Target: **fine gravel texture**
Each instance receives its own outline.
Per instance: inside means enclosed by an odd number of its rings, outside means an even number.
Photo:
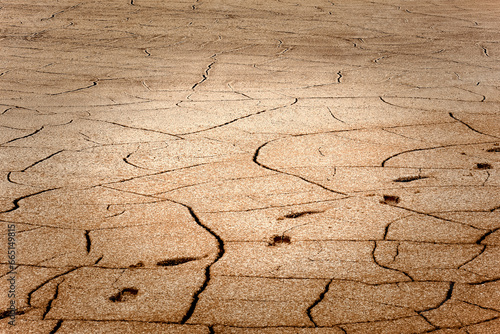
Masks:
[[[500,334],[500,19],[500,0],[91,0],[3,0],[0,7],[0,333],[43,334],[145,333],[298,334],[387,333]]]

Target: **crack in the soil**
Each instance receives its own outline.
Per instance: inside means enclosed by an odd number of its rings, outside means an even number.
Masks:
[[[28,292],[27,297],[27,303],[29,307],[33,307],[31,304],[32,295],[43,287],[51,282],[56,279],[64,276],[82,267],[78,266],[79,267],[73,267],[70,269],[64,272],[54,276],[46,280],[40,284],[30,291]]]
[[[180,135],[170,133],[162,131],[152,129],[137,127],[127,125],[118,123],[116,122],[103,120],[95,119],[84,119],[86,120],[100,122],[116,125],[122,127],[131,129],[144,131],[149,132],[158,133],[170,136],[183,140],[184,138]]]
[[[299,99],[295,98],[293,102],[289,104],[272,108],[270,109],[266,109],[250,114],[239,117],[226,122],[221,124],[216,125],[206,128],[199,130],[187,132],[179,134],[177,135],[182,136],[189,135],[204,132],[223,127],[241,120],[244,119],[258,115],[262,114],[263,113],[280,109],[288,107],[293,105],[297,103]]]
[[[399,152],[390,156],[382,161],[381,166],[381,167],[385,167],[386,163],[390,160],[396,157],[404,154],[423,151],[427,151],[445,148],[454,147],[466,146],[481,145],[495,143],[493,142],[479,142],[475,143],[459,144],[454,144],[440,145],[431,147],[412,149]],[[495,136],[490,136],[493,137]],[[497,138],[499,137],[494,137]],[[416,168],[418,167],[413,167]]]
[[[286,175],[294,177],[313,185],[314,185],[328,191],[329,192],[345,196],[350,196],[346,193],[334,190],[324,186],[323,185],[313,181],[307,179],[299,175],[297,175],[278,170],[268,166],[258,161],[259,155],[262,149],[267,145],[276,140],[272,140],[264,143],[257,148],[254,154],[252,161],[259,166],[263,168],[277,173]]]
[[[65,281],[64,280],[63,278],[57,285],[53,296],[49,301],[45,310],[42,316],[42,320],[46,320],[45,319],[47,315],[50,311],[52,307],[53,302],[57,299],[59,294],[59,290],[60,284],[61,284]]]
[[[384,269],[397,272],[402,274],[408,278],[410,280],[409,281],[413,282],[415,281],[414,278],[404,271],[386,266],[383,265],[379,263],[376,257],[375,253],[378,246],[378,245],[377,241],[374,241],[374,246],[371,253],[372,259],[375,264],[380,267]],[[394,259],[397,257],[398,253],[398,251],[394,257]]]
[[[0,145],[1,146],[8,144],[9,144],[18,140],[19,140],[33,136],[38,133],[44,129],[44,126],[41,127],[33,132],[24,136],[18,137],[10,140],[1,144]]]
[[[49,17],[40,19],[40,21],[46,21],[52,19],[57,15],[68,11],[76,8],[83,4],[84,3],[79,3],[75,5],[62,10],[53,14]]]
[[[69,93],[76,92],[88,89],[94,87],[98,85],[98,83],[97,81],[93,81],[92,84],[87,86],[71,90],[55,93],[50,93],[46,95],[52,96],[56,96]]]
[[[52,189],[48,189],[36,192],[37,193],[34,193],[19,197],[13,200],[12,205],[13,203],[14,207],[10,209],[2,211],[0,211],[0,214],[4,213],[8,213],[16,210],[20,208],[19,202],[27,198],[35,196],[43,193],[48,192],[59,189],[61,188],[50,188]]]
[[[322,302],[326,294],[328,293],[330,286],[334,280],[335,279],[330,279],[325,286],[323,290],[315,301],[308,307],[306,311],[307,315],[312,323],[313,323],[314,327],[318,327],[317,323],[315,322],[313,318],[312,313],[313,308],[317,306],[320,302]]]
[[[498,139],[500,139],[500,137],[488,134],[480,131],[474,128],[460,119],[453,115],[453,113],[449,112],[449,116],[460,123],[464,125],[468,128],[474,132],[490,137]]]
[[[50,334],[56,334],[61,327],[63,322],[63,320],[58,320],[56,324],[53,329],[48,333]]]
[[[88,255],[91,251],[92,244],[90,236],[90,230],[85,230],[84,237],[85,235],[86,243],[86,251]]]
[[[186,204],[178,202],[171,200],[167,200],[180,205],[187,209],[189,213],[194,220],[196,224],[206,231],[216,240],[217,244],[217,251],[214,260],[209,264],[205,268],[205,279],[203,283],[200,287],[194,294],[189,308],[179,323],[184,324],[189,320],[193,314],[198,303],[200,294],[204,292],[211,278],[211,267],[218,261],[222,258],[225,252],[224,246],[224,242],[219,235],[214,232],[214,231],[204,224],[201,221],[193,209],[193,208]]]
[[[191,88],[193,90],[195,90],[196,87],[200,85],[207,80],[209,75],[209,71],[211,70],[213,65],[216,63],[216,59],[214,57],[214,61],[208,65],[206,71],[205,69],[205,73],[202,76],[202,80],[201,80],[193,85]]]

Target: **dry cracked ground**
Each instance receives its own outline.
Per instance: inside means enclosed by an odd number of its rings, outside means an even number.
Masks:
[[[500,3],[495,0],[198,0],[62,0],[58,1],[2,0],[0,7],[0,133],[1,333],[253,333],[272,334],[381,333],[500,334]],[[8,233],[15,233],[15,299],[7,298],[11,273],[8,256]],[[10,325],[9,301],[16,302],[15,326]]]

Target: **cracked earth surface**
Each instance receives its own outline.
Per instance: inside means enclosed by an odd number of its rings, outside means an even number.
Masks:
[[[500,4],[495,0],[464,1],[442,0],[271,0],[267,1],[191,0],[162,1],[154,0],[72,0],[50,1],[4,0],[0,6],[0,139],[1,311],[0,330],[7,333],[421,333],[457,334],[500,333]],[[8,226],[15,224],[17,231],[16,327],[8,325]]]

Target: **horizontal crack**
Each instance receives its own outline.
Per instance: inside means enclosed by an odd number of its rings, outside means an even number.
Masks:
[[[250,114],[236,118],[224,123],[206,128],[205,129],[188,132],[179,134],[179,136],[194,134],[202,132],[208,131],[228,125],[241,120],[267,112],[276,110],[290,106],[291,106],[298,102],[298,99],[295,98],[293,102],[290,104],[273,108],[269,109],[265,109],[255,113],[251,114]]]
[[[85,90],[91,88],[98,85],[97,81],[93,81],[93,83],[92,84],[88,86],[75,89],[61,92],[57,93],[52,93],[46,95],[54,96],[61,95],[63,94],[75,92]]]
[[[1,211],[0,210],[0,214],[5,213],[11,212],[16,210],[20,207],[19,204],[20,201],[25,199],[31,197],[47,192],[59,189],[60,188],[51,188],[53,189],[48,189],[44,190],[31,194],[19,197],[12,202],[14,206],[13,208],[7,210]]]
[[[14,142],[22,139],[27,138],[36,134],[44,129],[44,126],[41,127],[33,132],[27,135],[12,139],[4,143],[0,144],[0,146]]]

